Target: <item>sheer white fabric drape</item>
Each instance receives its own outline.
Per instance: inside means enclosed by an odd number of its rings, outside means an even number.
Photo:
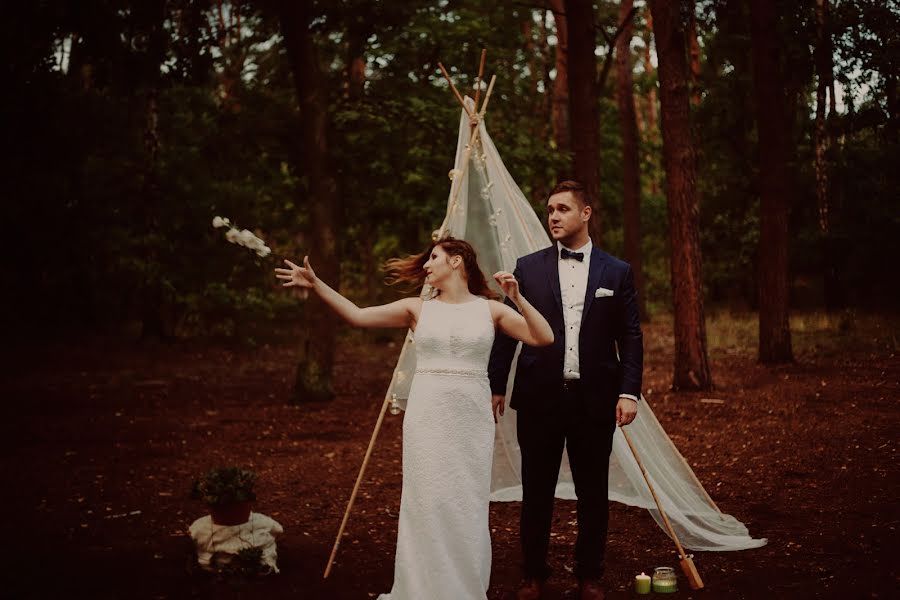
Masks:
[[[462,163],[471,137],[468,115],[462,111],[454,168],[462,179],[457,197],[448,199],[446,234],[467,240],[475,247],[482,270],[489,276],[499,270],[513,271],[518,258],[550,245],[550,240],[541,222],[504,165],[483,121],[479,123],[479,135],[467,166]],[[673,527],[683,546],[693,550],[740,550],[763,546],[767,540],[751,538],[746,527],[732,516],[720,512],[661,426],[646,399],[642,399],[636,419],[627,429]],[[521,499],[521,455],[516,436],[516,410],[507,410],[497,426],[493,465],[491,500],[512,501]],[[609,499],[648,509],[660,526],[665,530],[662,519],[636,462],[621,432],[616,429],[609,475]],[[395,369],[389,391],[403,407],[415,367],[415,352],[404,351]],[[564,455],[556,491],[557,498],[575,499],[568,457]],[[511,392],[515,371],[513,367],[508,388]],[[411,332],[406,339],[407,346],[411,343]],[[473,100],[466,98],[470,108]]]

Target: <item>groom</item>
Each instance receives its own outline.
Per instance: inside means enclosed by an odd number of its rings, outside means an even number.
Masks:
[[[563,180],[552,191],[547,204],[549,229],[555,245],[519,259],[514,272],[522,292],[549,322],[555,334],[554,344],[540,349],[523,345],[518,361],[511,407],[517,410],[517,434],[522,456],[523,499],[520,528],[525,580],[516,597],[521,600],[539,599],[549,572],[546,560],[549,542],[555,492],[563,449],[567,448],[577,499],[578,533],[575,554],[580,600],[604,599],[600,579],[603,575],[608,519],[608,481],[609,459],[616,425],[627,425],[635,419],[642,378],[643,350],[633,273],[629,265],[593,247],[587,230],[592,211],[581,183]],[[517,342],[498,332],[491,354],[489,372],[495,416],[503,413],[508,375]]]

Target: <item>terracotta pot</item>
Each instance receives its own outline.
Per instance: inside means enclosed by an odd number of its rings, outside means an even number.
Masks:
[[[217,525],[230,526],[240,525],[249,521],[251,510],[251,501],[245,501],[243,502],[217,506],[210,506],[210,511],[213,522]]]

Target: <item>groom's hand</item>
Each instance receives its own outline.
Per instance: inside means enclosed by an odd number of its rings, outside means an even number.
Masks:
[[[616,407],[616,417],[617,425],[621,426],[625,426],[634,421],[637,413],[637,402],[629,398],[620,397]]]
[[[500,416],[504,415],[505,400],[505,396],[500,394],[494,394],[491,398],[492,405],[492,409],[494,416],[495,423],[499,422],[498,421],[498,411]]]

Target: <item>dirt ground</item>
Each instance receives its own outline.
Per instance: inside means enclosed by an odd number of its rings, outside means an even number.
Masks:
[[[371,598],[390,589],[401,479],[401,417],[387,417],[331,577],[323,581],[322,574],[394,364],[397,346],[353,337],[342,341],[337,368],[338,397],[328,405],[288,405],[295,353],[288,343],[244,349],[209,343],[181,342],[169,345],[90,339],[40,345],[17,345],[4,356],[3,472],[8,478],[0,596],[7,598]],[[707,588],[693,593],[679,573],[680,590],[671,598],[900,598],[898,441],[900,364],[893,344],[873,339],[853,349],[798,344],[797,363],[772,369],[755,364],[753,348],[720,348],[710,352],[716,391],[701,393],[670,393],[671,341],[665,323],[646,326],[645,392],[659,419],[720,508],[745,522],[754,537],[768,537],[768,546],[746,552],[698,552],[694,559]],[[273,516],[286,528],[278,543],[280,574],[251,581],[221,580],[196,572],[187,526],[206,511],[188,496],[193,477],[221,463],[249,466],[259,474],[257,511]],[[645,511],[612,503],[606,581],[610,598],[631,598],[633,575],[663,565],[678,567],[672,544]],[[510,598],[519,580],[518,503],[492,505],[493,566],[490,599]],[[575,598],[572,564],[574,502],[557,501],[549,598]]]

